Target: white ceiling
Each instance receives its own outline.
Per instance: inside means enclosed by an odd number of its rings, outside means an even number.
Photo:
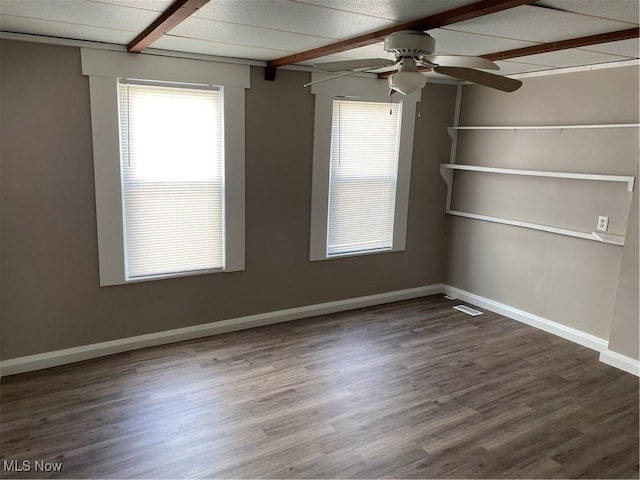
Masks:
[[[265,61],[285,56],[472,3],[477,0],[213,0],[154,44],[153,48],[192,53]],[[436,39],[437,51],[441,53],[480,55],[572,38],[627,29],[639,25],[639,0],[540,0],[536,4],[522,6],[428,31]],[[0,0],[0,27],[2,31],[126,45],[171,4],[174,0]],[[504,75],[566,67],[621,61],[640,58],[638,38],[511,59],[498,63]],[[387,56],[379,43],[302,63],[310,65],[319,61]]]

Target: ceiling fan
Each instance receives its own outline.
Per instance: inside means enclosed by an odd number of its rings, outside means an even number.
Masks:
[[[500,69],[495,63],[482,57],[457,55],[446,55],[435,53],[435,39],[426,33],[418,31],[397,31],[384,38],[384,51],[395,56],[395,60],[379,58],[350,60],[315,64],[316,69],[330,73],[344,72],[337,75],[305,84],[307,86],[364,71],[396,71],[388,77],[390,90],[406,95],[425,87],[426,77],[418,71],[418,66],[427,67],[438,73],[506,92],[513,92],[522,86],[521,81],[483,71]]]

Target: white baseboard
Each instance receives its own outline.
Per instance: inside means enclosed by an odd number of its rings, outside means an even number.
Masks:
[[[146,347],[155,346],[288,321],[426,296],[441,293],[451,295],[461,300],[566,339],[599,352],[601,362],[635,375],[640,376],[640,362],[631,358],[609,350],[607,340],[490,299],[445,284],[435,284],[421,287],[288,309],[215,322],[132,337],[21,357],[0,361],[0,376],[16,374],[66,364]]]
[[[602,352],[607,349],[608,341],[604,339],[582,331],[561,324],[536,315],[510,306],[445,284],[443,292],[449,295],[456,297],[461,300],[529,325],[599,352]]]
[[[640,361],[613,351],[607,349],[601,352],[599,358],[600,362],[604,363],[634,375],[640,377]]]
[[[4,360],[0,362],[0,377],[8,375],[32,371],[147,347],[214,335],[239,330],[343,311],[436,294],[443,291],[443,284],[426,286],[318,304],[253,315],[193,326],[76,347]]]

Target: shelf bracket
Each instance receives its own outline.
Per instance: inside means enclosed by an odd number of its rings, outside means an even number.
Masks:
[[[625,242],[625,237],[623,236],[609,234],[602,232],[592,232],[592,234],[598,241],[611,244],[623,246]]]
[[[450,127],[447,127],[447,133],[451,141],[453,142],[457,141],[458,134],[458,130],[454,128]]]
[[[453,178],[454,170],[446,166],[448,164],[441,164],[440,167],[440,174],[444,181],[448,189],[452,188],[453,182]]]

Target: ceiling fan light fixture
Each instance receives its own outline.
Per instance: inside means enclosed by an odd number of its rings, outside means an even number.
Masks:
[[[388,78],[389,87],[394,90],[404,95],[410,94],[423,88],[426,84],[427,79],[424,75],[416,71],[399,71],[390,75]]]

